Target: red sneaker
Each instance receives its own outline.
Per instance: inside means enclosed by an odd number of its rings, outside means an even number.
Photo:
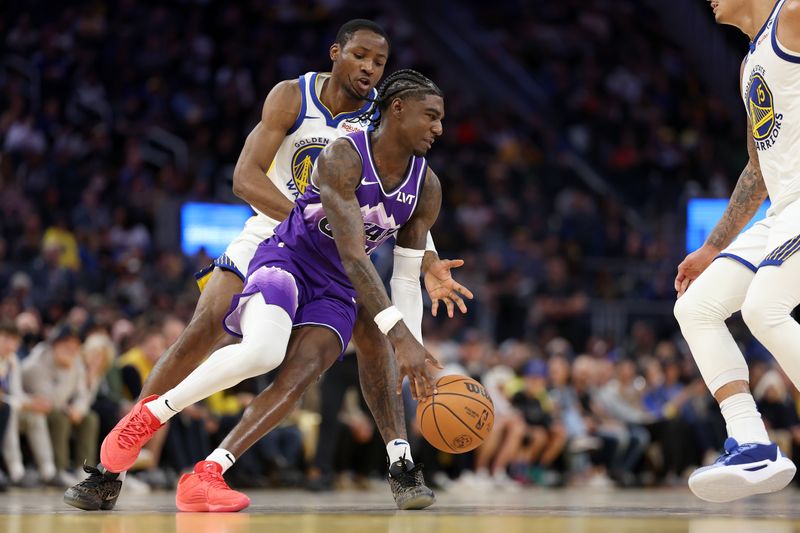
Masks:
[[[242,493],[232,490],[225,481],[222,475],[222,468],[218,463],[211,461],[200,461],[195,465],[193,473],[183,475],[178,483],[176,497],[176,505],[179,510],[185,512],[235,512],[246,508],[250,503],[249,497]]]
[[[143,404],[158,398],[158,395],[153,395],[139,401],[128,414],[122,418],[102,442],[100,453],[101,463],[106,469],[112,472],[121,472],[130,469],[135,462],[141,449],[163,425]]]

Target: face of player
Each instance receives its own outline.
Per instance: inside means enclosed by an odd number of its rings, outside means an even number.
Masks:
[[[418,98],[411,97],[393,102],[392,111],[398,115],[401,133],[401,137],[407,145],[411,146],[415,156],[420,157],[424,156],[436,140],[443,132],[442,121],[444,117],[444,106],[442,97],[435,95],[425,95],[424,97]]]
[[[363,99],[369,96],[370,92],[382,77],[389,52],[389,45],[384,37],[371,31],[362,29],[354,32],[342,48],[337,42],[331,46],[330,53],[333,62],[332,77],[342,88],[346,92],[355,99]]]
[[[709,0],[710,6],[714,14],[716,22],[722,24],[732,24],[742,11],[748,0]]]

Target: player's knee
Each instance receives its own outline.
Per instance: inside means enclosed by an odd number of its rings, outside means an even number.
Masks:
[[[711,296],[703,294],[697,291],[689,290],[676,300],[673,310],[674,316],[682,328],[689,325],[699,323],[712,321],[715,322],[719,321],[724,322],[732,313],[720,302]]]
[[[246,338],[238,347],[243,353],[243,366],[251,376],[256,376],[268,373],[278,367],[282,362],[285,356],[285,347],[274,344],[270,345],[262,343],[253,342]]]
[[[777,326],[786,320],[790,319],[790,310],[770,301],[762,295],[754,293],[748,293],[741,310],[743,320],[752,333],[760,340],[766,336]]]

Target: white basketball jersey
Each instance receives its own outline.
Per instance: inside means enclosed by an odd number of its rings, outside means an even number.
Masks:
[[[369,129],[370,123],[366,117],[372,116],[373,103],[368,101],[358,110],[334,116],[320,100],[319,96],[324,82],[330,78],[330,73],[309,72],[298,78],[302,98],[300,111],[294,124],[287,132],[267,173],[267,177],[292,203],[303,194],[312,174],[313,166],[322,149],[333,140],[348,133]],[[258,215],[273,220],[269,217],[253,207]],[[376,91],[372,89],[370,99],[375,99]]]
[[[753,40],[750,51],[744,61],[741,89],[742,95],[752,126],[752,133],[758,153],[760,166],[772,205],[771,213],[776,214],[789,204],[800,197],[800,51],[790,52],[777,41],[778,16],[786,0],[779,0],[766,23]]]

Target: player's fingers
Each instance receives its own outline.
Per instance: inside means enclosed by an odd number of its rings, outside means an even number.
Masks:
[[[679,297],[683,295],[688,288],[690,281],[687,277],[680,283],[678,294]]]
[[[445,303],[447,309],[447,313],[449,318],[453,318],[454,316],[454,305],[452,300],[446,297],[442,299]]]
[[[427,353],[426,356],[426,360],[432,365],[437,368],[442,369],[443,365],[433,356],[429,353]]]
[[[455,292],[451,292],[448,296],[454,301],[457,307],[458,307],[462,314],[466,314],[467,312],[467,308],[462,298],[459,297]]]
[[[425,369],[420,377],[420,379],[422,386],[422,390],[423,398],[427,398],[432,395],[433,387],[433,379],[429,372]]]
[[[462,285],[454,281],[453,284],[453,290],[463,295],[464,296],[469,299],[473,299],[473,293],[468,289]]]
[[[451,260],[446,260],[446,265],[448,269],[458,268],[464,265],[464,260],[460,259],[449,259]]]
[[[437,299],[432,299],[432,303],[431,310],[432,316],[436,317],[437,315],[439,304],[439,300]]]
[[[414,386],[412,395],[415,400],[419,401],[425,397],[424,392],[424,385],[421,378],[416,375],[413,379]]]
[[[404,377],[404,373],[400,372],[399,373],[396,386],[396,394],[401,395],[402,393],[402,385]]]

